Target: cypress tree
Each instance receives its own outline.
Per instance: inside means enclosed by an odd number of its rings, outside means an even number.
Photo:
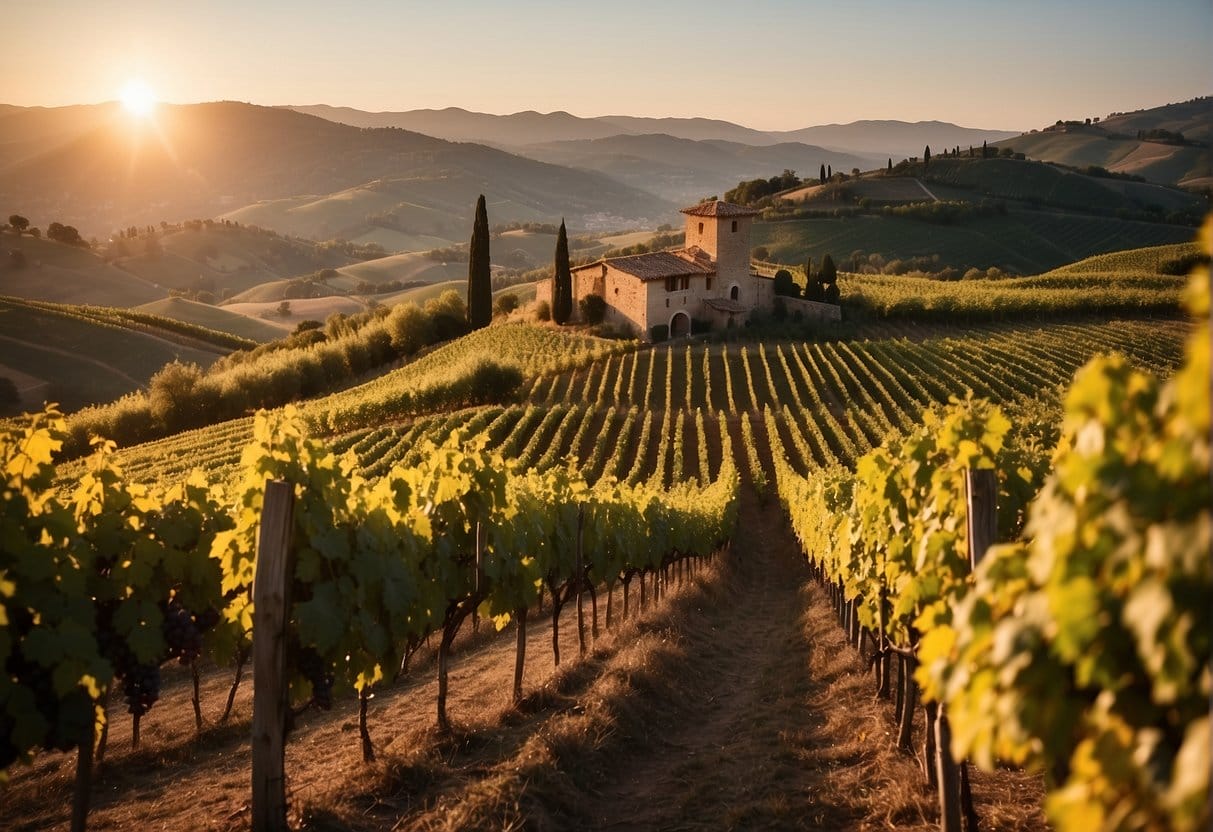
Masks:
[[[824,184],[826,180],[826,169],[824,164],[820,165],[819,181]]]
[[[982,154],[982,158],[984,159],[988,157],[988,153],[987,142],[983,139]]]
[[[467,306],[467,320],[472,329],[478,329],[486,326],[492,321],[492,290],[491,283],[489,230],[485,197],[481,194],[477,202],[473,229],[469,251]]]
[[[563,218],[558,233],[555,252],[552,315],[555,322],[560,325],[564,325],[570,318],[572,311],[572,283],[567,236],[565,225]]]
[[[822,287],[822,302],[838,305],[840,293],[837,284],[837,270],[831,255],[825,254],[818,277]]]
[[[893,167],[892,164],[891,157],[888,159],[887,170],[891,172]]]
[[[827,178],[832,178],[832,166],[828,165],[827,166]]]
[[[929,145],[927,145],[924,150],[923,165],[925,172],[929,166],[930,158],[931,157]]]

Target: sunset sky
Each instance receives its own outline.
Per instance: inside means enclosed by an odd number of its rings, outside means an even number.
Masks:
[[[143,81],[160,100],[183,103],[229,98],[261,104],[329,104],[378,111],[455,106],[492,113],[564,110],[580,115],[700,116],[721,118],[762,129],[787,129],[867,118],[937,119],[986,128],[1027,129],[1056,121],[1158,105],[1213,93],[1213,5],[1207,0],[1045,2],[1041,0],[796,2],[792,0],[556,2],[549,0],[357,3],[355,7],[306,0],[51,2],[10,4],[1,15],[5,37],[0,59],[0,102],[21,105],[58,105],[113,100],[132,79]]]

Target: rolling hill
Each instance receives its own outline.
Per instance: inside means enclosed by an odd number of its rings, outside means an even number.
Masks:
[[[997,146],[1025,154],[1028,158],[1054,162],[1080,168],[1099,166],[1113,172],[1136,175],[1156,183],[1198,187],[1212,187],[1210,140],[1213,132],[1213,97],[1204,98],[1128,113],[1113,114],[1097,123],[1074,122],[1057,124],[1044,129],[1001,141]],[[1182,134],[1187,143],[1183,144],[1138,139],[1139,131],[1163,130]]]
[[[44,306],[11,298],[0,298],[0,376],[13,376],[21,381],[18,385],[24,407],[40,407],[44,401],[55,401],[68,411],[91,404],[110,401],[146,384],[153,374],[169,361],[178,360],[208,366],[230,349],[194,337],[184,336],[167,321],[157,322],[150,316],[140,316],[138,320],[123,319],[97,310],[68,306],[60,307]]]
[[[176,297],[172,297],[139,306],[136,310],[230,334],[262,343],[282,338],[282,327],[271,324],[264,320],[237,313],[224,308]]]
[[[657,218],[677,207],[601,175],[544,164],[481,145],[458,144],[400,129],[361,129],[285,109],[229,102],[193,105],[161,105],[147,121],[114,112],[83,132],[66,131],[41,140],[45,151],[0,166],[0,201],[30,215],[51,217],[79,228],[85,234],[107,234],[113,228],[216,215],[258,202],[314,195],[309,203],[328,201],[314,211],[313,227],[365,233],[371,226],[348,230],[348,216],[337,209],[346,191],[370,183],[393,181],[390,200],[377,206],[379,214],[408,203],[437,214],[439,223],[468,219],[477,194],[484,192],[492,203],[517,206],[513,214],[554,219],[562,215],[581,224],[598,217]],[[0,143],[25,135],[30,112],[22,111],[0,120]]]
[[[995,267],[1012,274],[1039,274],[1093,255],[1130,248],[1191,242],[1196,236],[1196,228],[1057,212],[1013,210],[1002,216],[981,217],[961,224],[936,224],[910,218],[875,216],[800,219],[754,224],[752,244],[768,248],[771,261],[796,265],[811,257],[816,265],[828,253],[840,264],[850,259],[852,253],[880,254],[884,262],[920,257],[937,258],[934,266],[960,269]]]
[[[823,125],[782,133],[784,141],[808,143],[829,148],[845,150],[851,153],[892,157],[895,162],[901,157],[921,156],[925,146],[932,146],[937,153],[945,148],[979,146],[985,141],[992,142],[1014,136],[1014,131],[980,129],[963,127],[948,122],[932,121],[907,122],[892,120],[862,120],[850,123]]]
[[[722,193],[743,180],[769,176],[774,172],[790,169],[815,177],[820,165],[829,165],[840,171],[855,168],[871,168],[881,160],[798,143],[788,142],[759,146],[719,140],[691,140],[658,133],[654,135],[619,135],[601,139],[554,142],[520,148],[519,153],[552,163],[598,171],[635,187],[644,188],[681,204],[693,203],[707,194]]]
[[[109,264],[89,249],[33,237],[2,234],[0,241],[0,294],[34,300],[118,306],[134,306],[166,297],[168,292],[150,281]],[[20,257],[14,257],[12,252],[20,252]]]

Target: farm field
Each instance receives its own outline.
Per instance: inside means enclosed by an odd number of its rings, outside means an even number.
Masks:
[[[424,385],[430,374],[481,356],[495,355],[525,367],[525,401],[516,404],[463,409],[421,418],[377,416],[378,426],[331,434],[335,452],[353,451],[360,473],[373,478],[396,464],[415,461],[424,439],[439,440],[456,428],[466,437],[485,434],[491,447],[529,467],[551,467],[571,456],[589,482],[611,474],[623,481],[670,484],[692,478],[709,482],[721,467],[721,426],[744,416],[759,421],[769,407],[786,435],[793,466],[800,472],[837,463],[850,464],[891,431],[903,431],[916,424],[921,410],[967,392],[1031,410],[1056,408],[1058,392],[1091,355],[1112,350],[1126,355],[1139,365],[1166,374],[1174,365],[1190,326],[1180,319],[975,325],[965,335],[901,337],[815,343],[787,342],[637,348],[587,339],[579,348],[555,335],[519,344],[516,350],[493,349],[490,330],[458,352],[450,347],[365,385],[310,403],[304,408],[318,425],[329,424],[337,413],[368,407],[386,415],[395,391]],[[168,481],[188,470],[192,458],[223,477],[233,476],[252,430],[251,420],[243,419],[120,450],[116,459],[139,480]],[[553,370],[551,347],[578,369]],[[68,477],[78,474],[83,461],[64,468]]]

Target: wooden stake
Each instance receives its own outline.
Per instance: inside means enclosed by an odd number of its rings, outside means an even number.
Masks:
[[[85,832],[89,808],[94,749],[95,726],[93,727],[87,740],[78,746],[78,754],[76,774],[73,792],[71,823],[71,832]]]
[[[290,543],[293,523],[293,485],[284,481],[266,481],[263,509],[258,541],[257,564],[253,590],[254,603],[253,620],[254,629],[253,662],[254,675],[252,737],[252,827],[255,832],[287,830],[284,764],[286,726],[289,710],[289,686],[286,674],[286,643],[293,574],[293,556]]]
[[[967,524],[970,564],[973,569],[984,557],[988,549],[995,542],[997,531],[997,476],[993,469],[966,469],[965,474],[967,510]]]
[[[516,610],[517,630],[516,657],[512,698],[513,705],[517,705],[522,700],[522,685],[525,661],[527,630],[527,608],[523,606]]]
[[[960,820],[959,789],[957,768],[952,756],[950,744],[950,731],[945,709],[941,705],[935,723],[935,734],[938,788],[940,804],[940,832],[961,832]]]
[[[196,733],[201,734],[203,726],[203,722],[200,704],[200,681],[196,658],[191,664],[191,670],[193,689],[192,703],[195,717]]]

